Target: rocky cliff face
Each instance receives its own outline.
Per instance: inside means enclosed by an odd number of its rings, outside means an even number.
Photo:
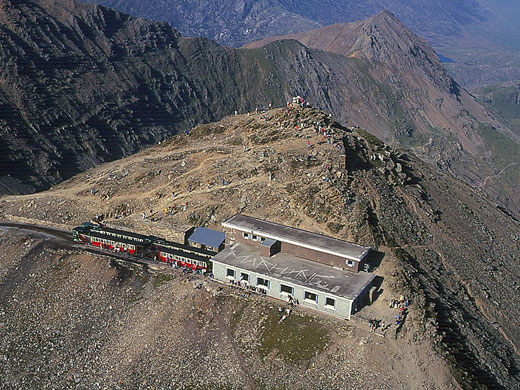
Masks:
[[[294,1],[290,0],[265,0],[257,1],[245,0],[205,1],[191,0],[178,1],[172,0],[151,0],[147,2],[136,0],[97,0],[96,2],[135,16],[167,21],[184,35],[191,36],[202,36],[213,39],[224,45],[238,46],[270,36],[303,31],[335,23],[361,20],[379,12],[384,9],[389,9],[415,31],[428,38],[443,38],[459,34],[465,25],[485,20],[486,15],[479,3],[474,0],[463,0],[455,2],[444,0],[416,3],[412,8],[406,0],[374,0],[362,1],[340,0],[336,1],[326,0],[321,1],[311,0]]]
[[[45,188],[97,164],[136,152],[145,145],[155,144],[167,136],[183,130],[198,122],[211,120],[245,107],[251,107],[265,88],[258,65],[252,64],[242,69],[238,53],[223,48],[210,41],[181,39],[177,33],[167,25],[129,17],[96,5],[41,0],[25,2],[3,1],[0,5],[1,34],[0,65],[2,76],[0,83],[0,118],[2,137],[0,167],[3,183],[17,190],[16,180],[35,189]]]

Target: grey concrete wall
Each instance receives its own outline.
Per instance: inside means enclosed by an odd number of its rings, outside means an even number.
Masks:
[[[253,286],[257,286],[257,276],[269,280],[270,284],[267,294],[271,297],[287,301],[287,294],[281,291],[281,284],[294,288],[293,298],[298,299],[300,305],[309,308],[320,311],[342,318],[349,319],[352,312],[352,302],[348,299],[329,294],[309,288],[303,287],[294,283],[285,282],[260,274],[224,264],[219,262],[213,261],[213,272],[215,279],[227,284],[230,279],[226,276],[228,268],[235,270],[235,281],[240,281],[241,273],[245,273],[249,275],[249,284]],[[305,299],[305,291],[317,294],[318,298],[316,303]],[[325,305],[327,297],[335,299],[335,307],[333,308]]]

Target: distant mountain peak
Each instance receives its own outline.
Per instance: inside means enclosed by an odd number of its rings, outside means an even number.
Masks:
[[[403,67],[415,66],[417,56],[422,56],[430,63],[437,67],[440,72],[445,72],[433,50],[425,41],[410,30],[391,12],[386,9],[368,18],[357,22],[345,23],[340,23],[300,33],[283,36],[271,37],[243,46],[247,48],[261,47],[272,41],[283,39],[295,39],[307,46],[318,49],[348,56],[362,57],[372,61],[378,61]]]

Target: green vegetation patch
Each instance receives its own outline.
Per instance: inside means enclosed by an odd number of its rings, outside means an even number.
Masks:
[[[283,322],[279,322],[281,316],[279,312],[273,309],[269,311],[263,325],[260,344],[258,349],[261,356],[265,358],[276,350],[279,356],[286,362],[297,364],[308,361],[325,349],[330,337],[330,335],[327,329],[317,321],[309,317],[292,314]]]
[[[158,288],[168,282],[174,279],[174,276],[165,274],[158,274],[155,278],[153,282],[153,287],[154,289]]]
[[[380,139],[373,135],[362,129],[356,129],[356,133],[363,138],[373,147],[383,147],[384,145],[382,141]]]
[[[477,129],[478,132],[486,142],[486,145],[493,154],[493,160],[498,168],[502,168],[509,164],[520,160],[520,146],[505,135],[488,126],[480,125]]]

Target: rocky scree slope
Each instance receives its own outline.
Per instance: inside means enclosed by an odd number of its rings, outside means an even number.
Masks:
[[[497,173],[518,153],[518,145],[497,130],[507,132],[448,76],[429,47],[387,12],[356,25],[346,42],[353,42],[354,56],[309,48],[296,41],[279,41],[254,50],[224,48],[204,39],[184,39],[166,25],[129,17],[96,5],[42,0],[15,2],[3,0],[0,9],[0,32],[4,43],[0,49],[0,64],[3,74],[0,84],[0,116],[2,136],[0,164],[0,175],[3,192],[18,191],[15,181],[38,190],[54,184],[94,165],[130,154],[194,124],[213,120],[235,111],[244,112],[259,103],[281,106],[293,95],[301,94],[313,105],[329,112],[341,120],[366,127],[381,138],[415,148],[428,161],[494,194],[498,202],[515,212],[519,211],[517,188]]]
[[[113,261],[107,256],[90,254],[80,249],[64,248],[47,236],[23,230],[0,229],[0,240],[3,250],[0,256],[0,297],[2,301],[0,344],[0,387],[5,388],[37,388],[192,389],[276,389],[286,385],[300,389],[360,389],[368,383],[381,389],[417,388],[423,386],[433,389],[455,389],[456,385],[442,361],[425,341],[419,346],[413,339],[415,328],[409,313],[407,326],[398,339],[392,337],[382,338],[368,332],[365,323],[345,322],[306,311],[294,311],[285,322],[279,323],[279,303],[257,297],[244,299],[237,292],[206,280],[169,269],[167,273]],[[407,362],[395,367],[393,361]]]
[[[278,222],[372,246],[386,255],[380,267],[387,269],[383,274],[396,291],[406,291],[412,296],[415,309],[413,339],[418,343],[433,343],[438,352],[450,362],[454,377],[466,388],[516,388],[520,384],[518,347],[520,343],[518,320],[520,307],[515,297],[520,289],[518,256],[520,252],[519,221],[495,204],[483,193],[421,161],[408,152],[387,146],[361,129],[349,132],[317,109],[296,109],[288,116],[283,109],[256,114],[232,116],[217,123],[200,125],[191,130],[189,136],[180,135],[134,156],[92,169],[40,194],[4,197],[0,202],[0,211],[5,219],[61,224],[73,226],[101,213],[109,224],[127,227],[136,231],[165,236],[171,227],[184,224],[217,227],[220,222],[237,212],[241,212]],[[322,136],[315,133],[313,127],[317,121],[334,131],[334,144],[322,142]],[[153,211],[154,221],[140,217],[143,211],[147,214]]]

